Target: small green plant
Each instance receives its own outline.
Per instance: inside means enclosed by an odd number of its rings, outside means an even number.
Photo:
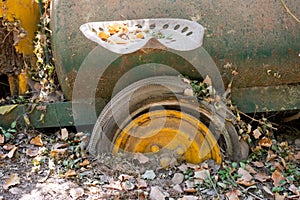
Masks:
[[[235,182],[235,178],[239,177],[237,176],[239,175],[233,174],[233,170],[229,167],[227,166],[225,167],[224,168],[219,170],[218,173],[219,177],[222,181],[223,183],[227,185],[231,185],[237,187],[237,183]]]
[[[9,127],[6,131],[3,127],[0,127],[0,131],[1,131],[5,138],[5,140],[9,140],[14,138],[13,134],[15,134],[17,132],[16,127],[16,121],[13,121],[11,124],[10,129]]]
[[[185,180],[192,180],[194,177],[194,170],[189,168],[187,169],[183,172]]]

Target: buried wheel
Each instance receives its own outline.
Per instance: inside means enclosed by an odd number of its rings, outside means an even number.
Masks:
[[[200,163],[205,160],[213,158],[219,165],[225,155],[233,160],[239,160],[247,157],[243,153],[237,134],[232,123],[224,119],[233,115],[222,106],[217,109],[206,102],[199,102],[192,94],[192,89],[188,82],[181,78],[170,76],[161,76],[144,79],[130,85],[115,95],[102,111],[94,127],[88,148],[89,152],[93,155],[110,152],[116,154],[120,152],[154,154],[159,156],[161,165],[166,166],[175,159],[181,161],[186,161],[192,163]]]

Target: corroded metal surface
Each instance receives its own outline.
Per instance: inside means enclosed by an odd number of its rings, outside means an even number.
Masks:
[[[37,128],[59,127],[74,126],[74,117],[73,119],[74,114],[72,111],[72,102],[59,102],[57,103],[50,103],[45,106],[45,109],[36,109],[40,106],[44,106],[45,105],[20,105],[8,113],[4,115],[0,115],[0,127],[8,129],[13,121],[17,119],[18,121],[18,126],[25,127],[24,116],[27,116],[30,122],[30,126]],[[93,125],[96,121],[92,118],[91,118],[89,113],[84,113],[84,112],[80,115],[85,115],[79,123],[77,122],[78,127],[81,126]],[[41,119],[41,115],[45,114],[43,121]],[[100,110],[104,107],[100,107],[98,109]]]
[[[231,63],[233,68],[237,68],[239,74],[234,78],[233,88],[263,87],[290,84],[298,84],[300,80],[300,26],[285,11],[279,1],[267,0],[234,1],[230,0],[215,1],[185,0],[158,0],[154,2],[150,0],[141,1],[133,0],[115,0],[103,2],[99,0],[83,1],[54,0],[53,3],[52,18],[53,42],[58,74],[62,88],[67,98],[71,100],[74,81],[78,70],[82,62],[91,50],[95,48],[96,44],[86,39],[79,31],[79,26],[84,23],[94,21],[117,20],[145,18],[172,17],[196,20],[206,28],[204,43],[204,47],[215,61],[226,84],[231,77],[231,70],[223,68],[227,63]],[[300,16],[300,5],[298,0],[291,0],[287,4],[296,15]],[[175,58],[169,57],[161,59],[177,60]],[[122,74],[122,67],[120,67],[120,74]],[[133,64],[127,61],[128,65]],[[107,76],[117,76],[116,74]]]
[[[299,101],[300,93],[300,84],[296,85],[286,85],[278,86],[260,87],[244,88],[234,89],[237,91],[233,91],[233,98],[239,108],[245,112],[266,112],[279,111],[292,110],[296,110],[300,109],[300,99]]]
[[[6,18],[9,22],[13,22],[16,20],[20,20],[20,24],[21,26],[27,34],[27,36],[23,39],[18,42],[15,46],[18,53],[21,53],[25,55],[32,55],[33,53],[33,47],[34,45],[32,41],[33,41],[35,35],[35,31],[37,31],[38,27],[37,25],[39,21],[39,13],[38,6],[37,2],[30,0],[14,1],[10,0],[8,1],[3,0],[1,1],[0,2],[0,18]],[[1,42],[3,42],[3,40],[0,41]]]
[[[11,30],[10,32],[2,25],[3,21],[3,20],[0,15],[0,75],[5,74],[16,74],[20,73],[22,66],[24,62],[22,55],[16,52],[15,48],[13,48],[14,40],[13,32]]]

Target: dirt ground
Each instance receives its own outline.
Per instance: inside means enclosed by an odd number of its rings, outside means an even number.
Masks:
[[[20,130],[8,141],[0,144],[0,200],[20,199],[24,200],[43,199],[47,200],[58,199],[155,199],[242,199],[299,199],[300,168],[299,160],[300,142],[299,120],[291,123],[280,124],[279,132],[275,133],[276,141],[272,141],[272,147],[260,146],[267,151],[260,151],[261,155],[252,153],[247,161],[237,163],[224,160],[221,166],[216,165],[213,161],[207,161],[198,165],[183,163],[175,164],[165,169],[158,167],[151,158],[140,155],[134,157],[102,155],[96,158],[89,156],[83,149],[89,136],[87,133],[77,133],[71,130],[49,130],[41,132],[37,130]],[[294,155],[291,159],[287,157]]]

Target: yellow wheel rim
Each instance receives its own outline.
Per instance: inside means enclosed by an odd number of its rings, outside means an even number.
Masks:
[[[209,129],[200,121],[191,115],[175,110],[156,110],[141,115],[133,120],[122,130],[116,134],[114,141],[114,146],[113,151],[115,154],[121,151],[136,153],[157,153],[168,152],[175,156],[180,160],[185,160],[190,163],[200,163],[208,159],[214,159],[219,165],[221,162],[220,149],[215,138]]]

